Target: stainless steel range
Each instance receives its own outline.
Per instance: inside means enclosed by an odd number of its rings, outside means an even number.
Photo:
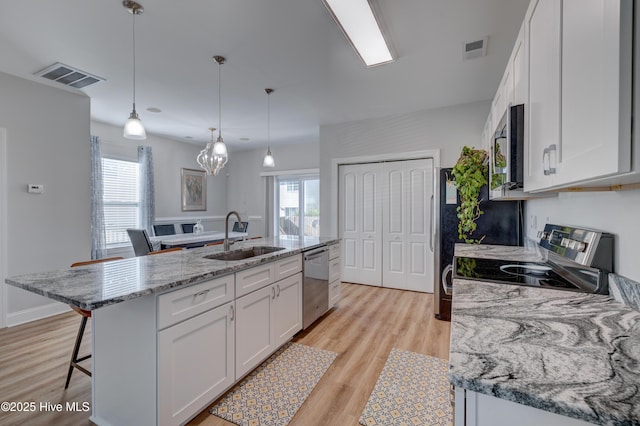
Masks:
[[[544,231],[539,233],[539,246],[545,261],[531,262],[462,257],[454,257],[454,277],[501,283],[531,286],[580,292],[604,294],[608,294],[608,273],[613,271],[613,235],[593,230],[557,225],[547,224]]]

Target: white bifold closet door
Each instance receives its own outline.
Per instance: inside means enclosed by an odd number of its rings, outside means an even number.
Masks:
[[[343,241],[343,281],[425,292],[433,292],[433,269],[434,265],[431,236],[433,176],[432,159],[422,159],[382,163],[375,163],[340,166],[340,228]]]

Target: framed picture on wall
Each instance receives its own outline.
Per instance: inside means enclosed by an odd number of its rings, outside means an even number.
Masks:
[[[206,178],[205,171],[201,170],[182,168],[181,171],[181,197],[182,211],[206,211]]]

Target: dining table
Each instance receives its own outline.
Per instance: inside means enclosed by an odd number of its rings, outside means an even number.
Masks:
[[[176,247],[190,248],[201,247],[207,244],[224,241],[225,237],[225,232],[217,231],[206,231],[208,232],[196,233],[183,233],[150,237],[151,242],[154,250],[158,250]],[[229,241],[235,241],[245,239],[249,234],[245,232],[235,232],[231,231],[228,235]]]

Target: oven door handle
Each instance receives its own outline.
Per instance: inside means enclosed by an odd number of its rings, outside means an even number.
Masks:
[[[452,295],[453,291],[453,287],[447,283],[447,276],[453,273],[453,266],[449,263],[444,269],[442,273],[441,280],[441,282],[442,288],[445,294],[449,296]]]

